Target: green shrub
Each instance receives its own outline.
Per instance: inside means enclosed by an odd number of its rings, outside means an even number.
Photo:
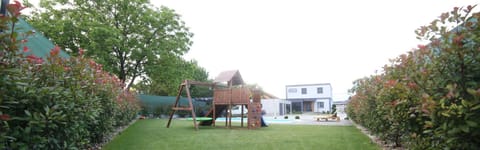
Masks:
[[[392,60],[390,65],[385,65],[383,73],[355,81],[351,92],[355,94],[351,98],[347,108],[347,113],[351,119],[367,128],[384,140],[398,146],[403,146],[409,149],[480,149],[480,109],[480,37],[480,30],[478,22],[480,18],[480,13],[471,14],[472,6],[464,8],[456,8],[452,11],[441,15],[439,19],[434,20],[431,25],[422,27],[417,32],[419,39],[430,40],[430,45],[419,45],[417,49],[402,55]]]
[[[59,58],[60,47],[56,47],[51,50],[50,55],[46,60],[33,55],[22,56],[30,50],[24,44],[27,40],[17,40],[21,36],[28,37],[29,35],[19,35],[12,29],[23,7],[17,2],[7,6],[11,16],[3,16],[0,22],[1,28],[4,32],[0,33],[0,43],[5,49],[0,49],[0,149],[86,149],[93,144],[102,142],[115,128],[126,124],[135,118],[139,109],[134,93],[123,90],[123,84],[115,77],[102,70],[102,66],[82,56],[83,50],[80,50],[80,57]],[[22,48],[21,52],[18,47]]]

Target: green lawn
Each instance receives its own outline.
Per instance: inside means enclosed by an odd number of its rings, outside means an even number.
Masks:
[[[173,120],[170,128],[165,127],[167,120],[159,119],[154,119],[150,120],[139,120],[119,135],[111,142],[103,148],[107,150],[129,149],[134,150],[140,149],[149,150],[189,149],[194,150],[208,150],[225,149],[234,150],[238,149],[247,150],[276,150],[283,149],[287,150],[308,149],[319,149],[332,150],[337,149],[341,150],[350,149],[379,149],[376,145],[371,143],[367,136],[366,136],[353,126],[328,126],[306,125],[286,125],[272,124],[268,127],[255,130],[249,130],[245,128],[241,128],[237,125],[231,129],[226,129],[223,127],[200,127],[200,131],[195,131],[191,121]],[[216,125],[225,125],[220,123]]]

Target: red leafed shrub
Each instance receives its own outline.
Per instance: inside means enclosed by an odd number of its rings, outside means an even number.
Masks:
[[[465,8],[456,8],[452,11],[443,14],[428,26],[423,26],[416,31],[419,39],[431,41],[429,45],[419,45],[417,49],[392,60],[391,65],[386,65],[382,74],[360,79],[354,82],[354,86],[351,91],[355,94],[351,98],[347,108],[347,112],[352,120],[364,126],[384,140],[396,146],[401,146],[411,149],[480,149],[480,44],[480,29],[479,25],[480,13],[472,13],[473,5]]]
[[[118,127],[126,124],[135,118],[139,110],[135,93],[130,91],[125,91],[123,83],[115,76],[103,71],[101,66],[93,61],[82,56],[83,49],[78,57],[63,58],[59,57],[60,47],[54,47],[46,59],[33,55],[23,56],[23,53],[34,50],[25,46],[26,40],[17,40],[19,37],[13,28],[23,6],[19,2],[7,6],[12,16],[1,16],[0,23],[1,30],[0,37],[0,44],[3,48],[0,52],[0,149],[87,149],[93,144],[101,142]]]

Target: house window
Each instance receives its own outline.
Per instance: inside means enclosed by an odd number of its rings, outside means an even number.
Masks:
[[[297,89],[295,88],[289,88],[288,91],[288,93],[297,93]]]
[[[324,93],[323,92],[323,88],[322,87],[318,87],[317,89],[317,93],[320,94]]]
[[[307,88],[302,88],[301,90],[302,94],[307,94]]]
[[[317,102],[317,109],[324,109],[324,102]]]

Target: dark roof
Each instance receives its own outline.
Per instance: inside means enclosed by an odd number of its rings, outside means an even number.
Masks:
[[[18,21],[15,25],[15,30],[18,34],[18,39],[20,40],[24,39],[23,35],[26,35],[27,32],[31,31],[34,33],[33,34],[26,37],[27,41],[25,45],[29,48],[29,52],[25,53],[25,56],[33,54],[34,55],[41,58],[46,59],[50,54],[51,49],[53,49],[55,45],[54,46],[53,42],[46,38],[44,35],[37,31],[29,24],[23,19],[18,17]],[[65,51],[61,50],[59,54],[60,57],[64,58],[68,58],[70,57]],[[23,50],[23,45],[21,45],[20,50]]]
[[[228,71],[225,71],[220,73],[214,80],[214,82],[218,83],[219,82],[228,82],[232,81],[232,85],[240,85],[244,84],[244,82],[238,70],[232,70]]]
[[[271,94],[264,91],[262,93],[262,99],[278,99],[278,97],[275,97],[277,96]]]

